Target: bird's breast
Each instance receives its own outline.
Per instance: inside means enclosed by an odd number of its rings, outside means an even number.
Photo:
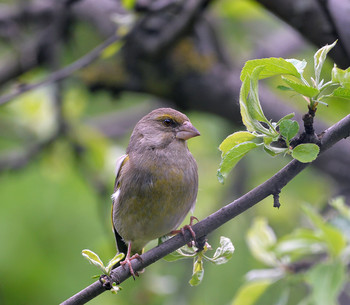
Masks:
[[[135,240],[140,239],[148,241],[159,237],[168,233],[180,224],[191,208],[196,198],[198,183],[196,163],[193,158],[189,153],[190,158],[189,162],[179,162],[179,160],[166,160],[165,158],[156,160],[144,160],[140,164],[139,162],[131,163],[130,173],[126,172],[122,174],[130,179],[121,182],[120,194],[113,215],[115,226],[120,235],[126,240]],[[180,165],[186,163],[191,165],[184,167]],[[180,159],[186,157],[181,155]]]

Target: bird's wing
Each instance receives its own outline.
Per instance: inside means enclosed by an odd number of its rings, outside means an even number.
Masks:
[[[113,208],[115,204],[115,203],[118,199],[120,191],[120,175],[121,169],[126,162],[127,162],[129,158],[127,154],[126,154],[124,155],[123,155],[117,159],[115,173],[116,175],[114,187],[114,192],[111,197],[113,202],[112,209],[112,224],[118,249],[118,251],[126,254],[127,250],[127,246],[115,228],[113,222]]]
[[[119,191],[118,193],[119,187],[119,181],[121,169],[124,164],[128,161],[129,157],[127,154],[125,154],[123,155],[117,159],[115,173],[116,176],[115,181],[114,188],[114,192],[112,195],[112,200],[115,201],[118,197]]]

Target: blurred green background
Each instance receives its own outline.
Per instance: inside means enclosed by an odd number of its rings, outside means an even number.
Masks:
[[[63,98],[64,116],[71,128],[67,137],[60,137],[29,161],[27,165],[18,169],[2,170],[0,176],[0,305],[24,304],[58,304],[94,281],[91,277],[100,272],[81,256],[82,249],[89,249],[99,254],[103,261],[108,261],[115,253],[115,244],[110,221],[111,195],[113,189],[115,160],[124,152],[133,126],[141,116],[161,104],[152,101],[149,95],[126,93],[116,97],[104,91],[90,92],[79,80],[72,78],[65,82]],[[246,244],[246,232],[255,216],[265,216],[278,234],[286,234],[298,225],[300,218],[300,204],[307,201],[321,208],[332,194],[332,181],[312,168],[308,168],[291,182],[281,193],[281,209],[274,209],[272,198],[265,200],[208,236],[209,243],[215,248],[219,245],[219,236],[228,236],[236,248],[233,258],[225,265],[216,266],[206,263],[204,281],[197,287],[191,287],[188,283],[192,273],[192,262],[182,260],[172,263],[160,261],[147,268],[145,272],[134,281],[130,279],[121,285],[123,289],[117,296],[107,292],[93,300],[88,304],[187,304],[191,305],[230,304],[249,269],[264,267],[251,256]],[[202,219],[270,177],[287,163],[290,159],[271,158],[259,151],[254,151],[241,161],[224,185],[217,182],[216,173],[220,160],[220,154],[217,148],[223,139],[238,128],[220,117],[207,113],[189,111],[185,112],[202,135],[190,141],[188,146],[198,162],[200,180],[197,204],[194,215]],[[46,139],[56,127],[54,105],[51,99],[51,87],[47,86],[19,97],[0,108],[0,148],[2,156],[16,156],[28,145],[39,139]],[[242,62],[254,54],[254,40],[262,31],[285,26],[252,1],[226,0],[215,6],[213,10],[218,20],[221,35],[228,47],[228,53]],[[74,35],[80,39],[77,47],[64,49],[63,62],[68,63],[97,44],[98,36],[87,24],[75,24]],[[117,118],[130,117],[130,122],[121,136],[109,137],[101,133],[96,127],[96,120],[102,120],[115,113]],[[333,104],[326,112],[320,107],[320,116],[329,123],[335,122],[347,112],[342,105]],[[22,77],[22,81],[36,81],[50,73],[40,67]],[[311,59],[315,48],[307,47],[289,57]],[[261,304],[272,304],[278,291],[275,287],[266,293]],[[288,304],[296,304],[304,288],[296,287]],[[1,54],[6,54],[11,50],[1,43]],[[147,248],[155,246],[153,241]]]

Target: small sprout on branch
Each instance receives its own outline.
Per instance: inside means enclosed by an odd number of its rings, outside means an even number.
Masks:
[[[82,255],[92,264],[96,266],[101,270],[102,270],[103,274],[104,275],[100,276],[100,281],[105,288],[115,294],[122,289],[115,283],[111,283],[110,276],[110,274],[114,266],[124,258],[124,253],[118,253],[108,262],[107,266],[105,266],[100,258],[97,254],[92,251],[88,249],[84,249],[86,250],[82,250]]]
[[[206,242],[205,242],[202,250],[200,250],[195,246],[189,247],[186,245],[182,247],[174,252],[164,257],[165,261],[172,262],[181,259],[189,258],[193,258],[193,271],[192,276],[189,282],[191,286],[195,286],[199,285],[202,281],[204,277],[204,261],[208,261],[217,265],[223,264],[228,262],[231,258],[235,249],[230,239],[226,237],[220,236],[220,247],[217,248],[212,258],[205,254],[207,251],[212,249],[210,245]],[[160,244],[161,243],[169,239],[168,235],[163,237],[159,239]]]

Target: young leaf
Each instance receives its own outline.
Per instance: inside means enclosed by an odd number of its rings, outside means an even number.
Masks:
[[[189,252],[183,249],[187,246],[185,246],[169,254],[162,258],[166,261],[169,262],[171,262],[176,261],[182,259],[191,258],[196,256],[197,254],[192,249],[192,252]]]
[[[250,249],[254,257],[260,261],[261,261],[267,265],[272,266],[276,266],[279,264],[274,253],[269,249],[276,244],[276,237],[274,232],[271,227],[268,226],[266,219],[260,217],[255,219],[252,226],[249,230],[247,234],[247,242]]]
[[[190,279],[189,283],[191,286],[196,286],[200,284],[204,276],[204,269],[202,257],[199,255],[198,255],[195,260],[193,268],[193,272],[191,280]]]
[[[343,99],[350,100],[350,86],[349,88],[345,88],[339,87],[336,89],[328,96],[326,97],[331,97]]]
[[[241,87],[240,96],[240,107],[242,119],[244,124],[250,132],[258,131],[264,134],[268,133],[268,129],[262,126],[260,122],[268,122],[262,110],[260,102],[258,96],[258,78],[260,73],[264,67],[260,66],[255,68],[251,75],[244,80]]]
[[[336,65],[335,64],[332,70],[332,82],[339,83],[342,87],[350,89],[350,67],[345,70],[340,69],[336,67]]]
[[[280,123],[279,128],[280,134],[285,138],[288,143],[289,143],[292,138],[295,137],[299,130],[299,125],[297,121],[289,120],[284,120]]]
[[[263,280],[276,281],[282,278],[286,273],[286,272],[283,268],[277,267],[276,268],[264,269],[254,269],[248,272],[245,276],[246,280],[250,282],[251,281],[259,281]]]
[[[260,101],[258,95],[258,84],[259,76],[260,72],[264,69],[264,66],[258,66],[253,70],[252,74],[243,81],[240,92],[240,108],[242,120],[248,131],[252,132],[256,132],[273,137],[279,135],[272,127],[270,123],[265,116],[261,107]],[[266,128],[261,122],[270,127],[271,128]]]
[[[105,48],[101,54],[101,58],[103,59],[107,59],[113,56],[120,50],[124,43],[123,41],[117,41],[113,43],[106,48]]]
[[[291,88],[298,93],[304,96],[311,97],[309,98],[316,96],[318,93],[319,95],[319,90],[313,87],[304,85],[304,84],[297,82],[296,82],[285,77],[282,77],[282,78],[286,83]]]
[[[275,146],[269,145],[264,145],[264,148],[265,152],[266,152],[273,157],[277,155],[282,154],[288,153],[289,149],[290,148],[273,147]]]
[[[274,281],[268,280],[262,280],[260,281],[254,281],[246,283],[242,286],[240,288],[235,296],[234,301],[230,304],[235,305],[254,305],[260,297]]]
[[[257,136],[249,132],[245,131],[240,131],[234,133],[230,135],[220,144],[219,149],[222,153],[222,157],[223,156],[231,149],[235,146],[244,142],[250,141],[255,139],[258,137]]]
[[[327,247],[331,255],[335,257],[339,256],[346,246],[346,238],[340,230],[333,226],[325,222],[322,217],[318,214],[309,206],[305,205],[306,206],[302,206],[304,212],[312,222],[314,226],[318,229],[318,236],[321,240]]]
[[[251,60],[247,61],[241,72],[241,81],[244,81],[246,77],[248,77],[253,74],[254,69],[260,66],[264,66],[261,72],[258,79],[262,79],[278,75],[292,75],[300,79],[300,75],[294,64],[282,58],[264,58],[260,59]]]
[[[277,88],[278,89],[282,91],[295,91],[291,88],[286,86],[280,85],[278,85]]]
[[[233,255],[233,253],[235,249],[230,239],[226,237],[222,236],[220,238],[220,247],[218,247],[212,259],[209,260],[217,265],[226,263]]]
[[[130,10],[134,8],[135,4],[135,0],[122,0],[121,2],[124,8],[128,10]]]
[[[253,142],[244,142],[234,147],[226,153],[221,162],[218,171],[218,178],[221,183],[223,182],[223,178],[226,178],[229,172],[231,171],[241,158],[242,158],[251,150],[259,146],[255,143]]]
[[[172,262],[180,259],[191,258],[197,255],[196,251],[193,247],[191,248],[186,245],[165,256],[163,259],[169,262]],[[167,235],[164,235],[158,239],[158,245],[159,245],[171,238]]]
[[[337,304],[337,299],[342,287],[344,286],[346,279],[346,267],[339,261],[334,261],[332,262],[320,263],[306,273],[306,281],[310,284],[312,288],[311,297],[311,304],[324,305]]]
[[[84,250],[82,250],[82,255],[92,264],[100,268],[105,274],[107,273],[103,263],[97,254],[90,250],[86,249]]]
[[[113,281],[112,286],[111,290],[110,290],[112,294],[116,294],[121,290],[123,289],[119,286],[114,282]]]
[[[305,59],[302,60],[302,61],[295,59],[286,59],[286,61],[292,64],[293,64],[293,65],[296,69],[300,75],[301,76],[302,76],[307,65],[307,63]]]
[[[315,232],[315,230],[301,228],[296,230],[290,234],[282,238],[278,242],[274,248],[274,251],[278,257],[282,257],[288,255],[293,260],[298,259],[303,256],[312,254],[323,253],[326,251],[326,246],[322,238],[318,236],[318,232]]]
[[[341,215],[350,220],[350,208],[346,205],[344,197],[338,196],[330,201],[330,205],[338,211]]]
[[[305,144],[301,144],[295,147],[292,151],[292,157],[303,163],[308,163],[314,161],[317,157],[319,153],[319,147],[315,144],[311,143],[307,143]]]
[[[124,253],[117,253],[109,262],[105,269],[107,273],[107,275],[110,275],[110,273],[113,267],[126,256],[125,255]]]
[[[276,125],[279,126],[282,121],[292,119],[295,115],[295,113],[290,113],[292,114],[289,114],[283,117],[278,121]]]
[[[336,40],[333,44],[324,46],[317,51],[314,56],[314,60],[315,78],[316,84],[319,85],[320,83],[320,76],[322,68],[326,59],[326,57],[328,53],[335,45],[337,41]]]

